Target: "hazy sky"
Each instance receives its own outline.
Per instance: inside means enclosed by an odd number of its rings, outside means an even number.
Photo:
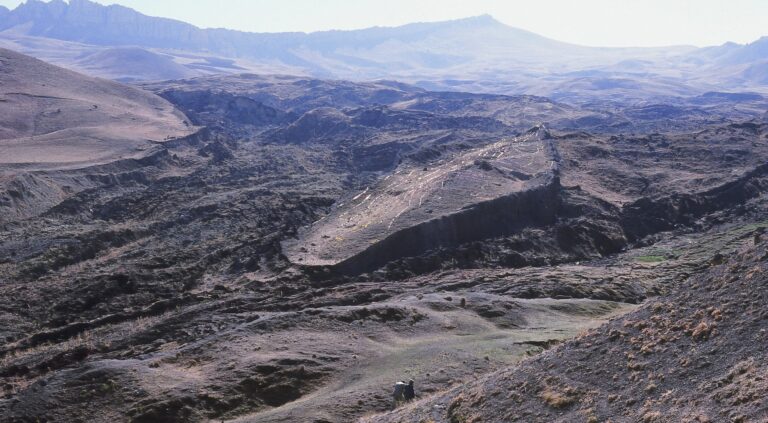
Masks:
[[[105,4],[119,3],[149,15],[174,18],[203,27],[219,27],[258,32],[303,31],[307,32],[331,29],[355,29],[373,26],[391,26],[420,21],[437,21],[478,15],[486,13],[509,25],[528,30],[562,41],[592,46],[652,46],[690,44],[699,46],[718,45],[728,41],[744,43],[753,41],[768,33],[768,0],[117,0],[97,0]],[[0,4],[13,8],[22,0],[0,0]]]

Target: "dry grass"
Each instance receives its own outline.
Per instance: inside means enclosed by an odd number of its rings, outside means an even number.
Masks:
[[[714,326],[713,324],[709,324],[706,322],[702,321],[692,330],[691,337],[694,339],[705,339],[709,338]]]
[[[642,421],[645,423],[649,423],[659,421],[661,421],[661,417],[662,417],[661,413],[657,411],[653,411],[653,412],[650,411],[645,413],[642,417]]]
[[[575,403],[577,399],[572,389],[570,388],[566,388],[561,391],[547,386],[539,395],[542,400],[548,405],[554,408],[559,409],[564,408]]]

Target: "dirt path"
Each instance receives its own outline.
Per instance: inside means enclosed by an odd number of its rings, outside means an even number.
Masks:
[[[542,351],[544,346],[572,337],[585,330],[600,325],[610,317],[630,311],[634,306],[603,301],[538,299],[540,300],[515,300],[526,320],[525,327],[502,328],[466,310],[440,313],[434,332],[414,337],[393,334],[381,337],[373,336],[361,339],[361,351],[369,351],[370,355],[360,358],[357,365],[343,372],[331,382],[314,392],[295,401],[274,409],[238,418],[233,422],[306,422],[343,421],[344,417],[365,408],[370,409],[372,400],[378,409],[384,410],[389,407],[391,386],[397,380],[413,378],[417,384],[417,394],[423,396],[445,389],[459,381],[472,380],[489,371],[516,363],[528,356]]]

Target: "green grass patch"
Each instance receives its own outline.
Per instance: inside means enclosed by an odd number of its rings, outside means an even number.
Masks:
[[[753,231],[759,228],[768,228],[768,222],[762,222],[742,226],[733,229],[729,232],[740,235],[748,233]]]

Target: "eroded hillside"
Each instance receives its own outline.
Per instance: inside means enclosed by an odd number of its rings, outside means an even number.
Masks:
[[[435,396],[379,419],[424,421],[476,416],[494,422],[508,412],[526,419],[589,419],[591,415],[630,419],[670,409],[684,418],[687,408],[669,408],[664,398],[692,399],[690,385],[676,385],[664,358],[693,357],[687,369],[704,374],[694,356],[720,340],[736,354],[721,366],[733,366],[758,354],[757,347],[736,345],[736,315],[744,291],[760,296],[759,285],[722,284],[727,278],[762,278],[761,243],[738,265],[739,253],[766,223],[768,126],[746,111],[704,124],[670,123],[664,112],[646,114],[629,134],[620,134],[635,106],[605,114],[540,98],[432,92],[393,82],[356,83],[281,76],[242,75],[193,79],[145,85],[184,113],[193,127],[206,127],[194,135],[155,145],[149,156],[75,170],[27,172],[24,178],[49,178],[53,186],[78,175],[96,182],[2,222],[0,229],[0,376],[3,380],[0,416],[6,421],[173,422],[206,421],[349,421],[391,410],[390,389],[396,379],[415,378],[420,396]],[[760,406],[736,405],[731,411],[759,417]],[[504,384],[514,382],[517,396],[509,397]],[[703,321],[708,338],[693,334]],[[709,304],[733,294],[730,305]],[[717,420],[711,406],[702,414]],[[730,254],[734,261],[717,267]]]
[[[0,49],[0,193],[0,224],[39,215],[78,192],[101,185],[144,178],[148,175],[132,171],[159,160],[166,152],[161,143],[193,136],[198,131],[177,108],[167,101],[149,92],[109,81],[84,76],[5,49]]]
[[[482,421],[535,421],[548,422],[627,421],[665,422],[764,421],[768,415],[768,406],[765,395],[766,290],[768,286],[768,251],[764,236],[766,226],[762,225],[744,233],[734,249],[717,251],[698,275],[689,278],[674,287],[669,295],[649,302],[641,308],[517,366],[495,373],[391,414],[363,420],[367,422]]]

